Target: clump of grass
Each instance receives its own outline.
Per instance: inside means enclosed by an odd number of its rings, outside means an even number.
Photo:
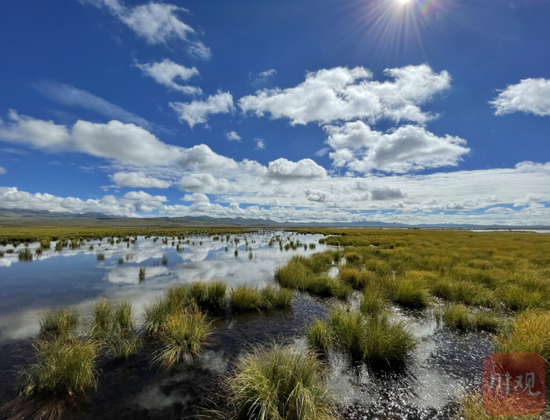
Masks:
[[[380,314],[384,309],[388,301],[386,292],[379,285],[373,285],[365,288],[362,298],[360,302],[360,312],[365,315],[372,316]]]
[[[459,280],[454,280],[451,278],[443,278],[429,286],[433,294],[448,301],[458,303],[463,303],[467,305],[476,306],[494,307],[496,303],[494,296],[491,290],[489,290],[481,285],[467,281]]]
[[[24,383],[23,392],[28,395],[35,393],[39,393],[62,398],[67,398],[84,393],[87,388],[95,385],[96,381],[94,365],[98,350],[97,344],[93,341],[87,340],[72,339],[68,340],[58,339],[54,340],[39,340],[33,345],[36,353],[33,363],[22,372]]]
[[[342,281],[350,286],[355,289],[362,290],[367,286],[377,281],[378,277],[374,272],[368,271],[361,271],[357,269],[353,268],[344,267],[339,270],[339,277]]]
[[[144,311],[144,327],[147,334],[153,336],[158,336],[164,328],[165,321],[170,314],[174,312],[173,307],[166,298],[160,298],[145,306]]]
[[[550,363],[550,313],[545,311],[529,309],[519,314],[511,326],[510,331],[504,331],[501,335],[497,337],[497,352],[527,352],[538,353],[546,362],[548,366]]]
[[[80,317],[80,314],[76,308],[61,308],[55,311],[47,311],[40,320],[40,330],[42,335],[46,338],[58,338],[63,339],[67,338],[76,331]]]
[[[23,250],[19,251],[18,256],[18,260],[21,262],[32,262],[33,258],[32,252],[27,248],[26,248]]]
[[[153,361],[155,363],[159,363],[164,369],[168,370],[174,367],[176,363],[186,358],[197,356],[202,350],[206,340],[211,333],[212,328],[211,323],[208,322],[205,315],[196,310],[187,309],[167,316],[161,333],[159,338],[163,346],[156,354]]]
[[[403,321],[393,322],[385,315],[370,318],[366,324],[366,341],[364,351],[364,358],[372,367],[377,369],[386,367],[393,368],[399,368],[405,363],[410,353],[415,349],[417,344],[412,334]]]
[[[282,420],[331,420],[336,418],[335,411],[335,401],[330,392],[322,366],[313,353],[288,347],[274,345],[269,347],[258,347],[250,354],[240,357],[236,364],[235,371],[227,382],[230,393],[230,405],[233,411],[231,418],[238,420],[263,420],[267,419]]]
[[[139,338],[134,330],[134,321],[131,304],[126,301],[114,303],[107,299],[101,298],[94,304],[94,318],[92,324],[92,337],[101,341],[107,348],[107,354],[115,358],[127,358],[131,355],[137,353],[141,345]]]
[[[349,264],[353,265],[358,264],[361,262],[361,257],[355,252],[347,252],[345,255],[346,263]]]
[[[145,266],[141,266],[139,269],[139,273],[138,277],[140,282],[143,282],[145,280],[146,274],[146,268]]]
[[[104,261],[105,259],[105,255],[102,253],[98,253],[96,257],[97,261]]]
[[[460,304],[451,304],[442,309],[437,315],[440,320],[441,320],[451,329],[457,330],[465,332],[470,331],[478,331],[497,332],[501,326],[501,322],[495,315],[479,310],[471,311],[467,306]]]
[[[549,308],[549,298],[539,291],[535,290],[530,291],[525,288],[518,285],[511,285],[503,290],[500,294],[501,299],[512,311],[522,311],[531,308]]]
[[[291,289],[280,288],[270,285],[269,285],[261,289],[261,294],[264,302],[267,302],[269,307],[281,309],[288,308],[292,306],[292,302],[294,295],[294,291],[290,290]]]
[[[118,260],[118,265],[122,265],[124,264],[124,260],[121,256]]]
[[[502,415],[496,416],[488,414],[483,405],[483,397],[481,391],[478,390],[471,394],[464,397],[459,400],[460,410],[456,417],[457,419],[468,420],[491,420],[495,419],[502,420],[541,420],[546,417],[539,415]]]
[[[326,297],[336,296],[342,298],[348,297],[352,289],[337,279],[329,277],[326,273],[322,273],[327,270],[327,258],[330,263],[331,256],[327,254],[323,253],[321,254],[316,254],[309,259],[301,257],[295,257],[291,259],[287,265],[278,268],[275,274],[277,280],[282,287],[306,291],[313,294]]]
[[[340,306],[330,312],[328,323],[334,334],[335,344],[346,351],[356,360],[364,360],[374,369],[399,368],[404,364],[412,350],[416,347],[416,341],[404,322],[391,321],[385,314],[368,318],[356,311],[348,311]]]
[[[226,305],[226,283],[220,280],[205,282],[200,281],[191,283],[187,289],[188,298],[196,303],[199,307],[214,310],[218,310],[224,308]]]
[[[166,267],[168,264],[168,259],[165,254],[163,254],[162,258],[161,262],[162,260],[162,265]]]
[[[307,328],[306,333],[307,340],[310,347],[318,351],[322,352],[326,352],[331,345],[333,344],[334,340],[334,334],[332,329],[325,321],[317,320]]]
[[[111,330],[112,320],[112,302],[108,299],[104,298],[100,298],[95,302],[94,307],[94,318],[92,324],[92,336],[96,338],[101,339],[105,338],[109,334]]]
[[[287,289],[270,286],[260,289],[258,287],[245,284],[230,289],[230,300],[232,309],[239,312],[243,312],[267,310],[274,308],[286,308],[292,305],[293,292]]]
[[[393,301],[405,307],[415,309],[422,309],[428,306],[430,302],[430,296],[425,284],[421,278],[412,275],[408,275],[405,277],[398,277],[395,281],[392,288],[393,288],[391,297]]]

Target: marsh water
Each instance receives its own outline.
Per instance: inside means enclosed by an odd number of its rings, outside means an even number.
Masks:
[[[24,365],[32,354],[32,340],[38,332],[38,319],[45,309],[61,306],[74,306],[80,309],[85,319],[91,315],[94,301],[100,296],[131,301],[137,314],[141,313],[143,305],[159,296],[171,285],[199,280],[222,279],[230,286],[247,283],[260,286],[274,282],[274,270],[295,255],[308,255],[328,248],[318,242],[322,235],[298,235],[288,232],[262,231],[240,236],[239,253],[235,256],[235,245],[220,241],[207,236],[185,238],[178,251],[176,243],[138,237],[136,243],[88,241],[79,248],[55,251],[55,245],[31,262],[18,262],[19,245],[13,254],[5,252],[12,246],[0,247],[4,254],[0,261],[0,378],[0,406],[16,396],[17,365]],[[215,322],[216,329],[203,353],[194,361],[181,364],[168,375],[150,364],[153,348],[147,344],[139,354],[125,362],[99,361],[98,389],[89,393],[89,399],[68,410],[65,418],[84,419],[156,418],[168,419],[195,418],[205,408],[223,404],[223,379],[237,357],[257,344],[278,341],[305,347],[305,327],[318,318],[324,318],[333,302],[298,293],[290,310],[242,315],[221,314]],[[363,365],[354,365],[338,352],[329,354],[329,379],[340,402],[342,416],[349,419],[409,418],[414,419],[447,418],[455,411],[456,399],[480,385],[482,359],[492,351],[491,336],[482,333],[457,334],[438,324],[431,309],[421,313],[409,312],[393,307],[394,316],[407,321],[420,343],[405,371],[389,373],[372,372]],[[281,250],[276,242],[271,248],[268,241],[274,234],[303,243],[298,249]],[[145,267],[145,279],[139,279],[139,267]],[[330,271],[333,276],[338,270],[336,265]],[[39,244],[30,244],[29,249],[37,248]],[[100,253],[106,258],[98,262]]]

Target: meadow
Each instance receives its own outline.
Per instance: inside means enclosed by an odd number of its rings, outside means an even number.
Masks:
[[[491,339],[494,351],[539,353],[550,368],[550,235],[514,232],[479,232],[440,230],[296,229],[288,236],[277,234],[271,236],[268,247],[285,253],[304,248],[311,250],[316,246],[300,241],[301,235],[314,233],[324,235],[318,243],[332,246],[329,250],[308,256],[294,256],[274,272],[274,284],[263,287],[246,284],[228,286],[224,281],[200,281],[172,286],[158,299],[147,304],[141,312],[126,301],[96,300],[92,317],[86,320],[75,308],[61,308],[45,313],[40,321],[40,334],[34,344],[34,356],[21,372],[19,389],[24,400],[34,402],[35,412],[49,410],[52,418],[62,416],[64,404],[72,404],[92,393],[101,377],[98,360],[111,360],[126,364],[138,355],[149,359],[150,368],[166,373],[197,360],[216,336],[220,320],[261,312],[264,322],[279,311],[292,311],[295,298],[307,295],[326,308],[326,316],[310,320],[302,328],[305,346],[272,340],[241,352],[219,379],[219,393],[215,409],[204,409],[204,418],[239,419],[323,419],[354,418],[345,414],[336,389],[331,389],[329,378],[332,366],[341,356],[352,366],[363,366],[373,374],[402,374],[414,364],[414,352],[421,343],[411,327],[410,317],[421,320],[433,315],[439,325],[457,337],[477,334]],[[130,242],[141,236],[158,238],[165,244],[174,244],[192,236],[227,242],[225,253],[243,241],[248,249],[247,229],[142,229],[64,228],[53,227],[17,232],[3,228],[0,239],[5,244],[57,241],[66,247],[95,238],[105,238],[113,242]],[[478,390],[471,389],[469,394],[458,399],[451,417],[472,420],[484,413]],[[139,269],[140,280],[145,277],[145,266]],[[168,258],[163,254],[162,265],[168,265]]]

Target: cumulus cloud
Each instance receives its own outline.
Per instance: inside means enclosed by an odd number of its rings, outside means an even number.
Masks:
[[[383,187],[376,187],[370,191],[372,200],[381,200],[394,199],[403,198],[407,196],[407,194],[402,188],[396,187],[385,186]]]
[[[19,115],[14,111],[9,111],[10,124],[0,120],[0,140],[20,144],[25,144],[35,148],[47,151],[71,151],[89,154],[93,156],[117,161],[125,165],[146,166],[178,166],[183,169],[195,169],[204,171],[229,169],[237,166],[236,162],[213,152],[209,147],[203,144],[188,149],[164,143],[148,131],[132,124],[125,124],[118,121],[111,121],[106,124],[98,124],[80,120],[70,128],[63,125],[58,125],[51,121],[40,120],[25,116]]]
[[[303,190],[307,200],[311,201],[316,202],[324,203],[330,201],[333,195],[325,191],[314,189],[312,189],[308,188]]]
[[[190,201],[200,203],[209,203],[209,199],[205,194],[201,193],[195,193],[191,194],[186,194],[182,199],[182,201]]]
[[[228,92],[223,92],[218,90],[217,94],[209,96],[206,101],[199,101],[195,100],[190,103],[172,102],[169,105],[175,110],[181,123],[186,120],[190,127],[193,128],[197,124],[203,124],[207,125],[208,116],[213,114],[226,113],[232,112],[234,108],[232,95]]]
[[[261,150],[265,149],[265,144],[263,139],[256,138],[255,141],[256,141],[256,145],[255,149],[257,150]]]
[[[182,169],[195,169],[203,171],[212,171],[216,172],[236,168],[237,164],[234,160],[220,155],[212,151],[207,145],[201,144],[202,145],[197,145],[182,152],[177,162]]]
[[[142,191],[136,192],[129,192],[119,199],[111,195],[107,195],[100,199],[93,199],[83,200],[73,197],[60,197],[49,194],[43,194],[39,193],[33,194],[24,191],[20,191],[15,187],[0,187],[0,200],[3,208],[14,209],[45,210],[55,212],[68,212],[72,213],[97,212],[113,215],[124,216],[137,216],[136,212],[143,212],[147,213],[159,209],[168,199],[163,196],[153,196]]]
[[[4,167],[0,167],[0,175],[5,174],[7,172],[5,168]]]
[[[255,95],[245,96],[238,101],[243,113],[252,112],[259,118],[267,113],[274,119],[289,118],[292,125],[313,122],[324,124],[340,120],[367,119],[373,122],[382,118],[388,118],[395,121],[408,120],[423,124],[434,116],[421,111],[419,106],[429,100],[436,94],[450,87],[450,75],[445,71],[436,74],[428,65],[421,65],[385,70],[383,74],[395,80],[382,82],[372,81],[372,72],[362,67],[351,69],[340,67],[320,70],[306,75],[306,80],[296,87],[283,90],[279,89],[269,89],[258,91]]]
[[[215,178],[213,175],[204,173],[200,173],[196,174],[192,174],[182,177],[180,184],[180,189],[187,191],[212,194],[216,194],[228,191],[230,187],[230,184],[228,180],[224,178]]]
[[[241,137],[235,131],[231,131],[226,134],[227,139],[231,141],[241,141]]]
[[[280,158],[269,163],[266,177],[268,178],[285,181],[319,178],[323,178],[327,176],[326,170],[321,166],[317,164],[311,159],[305,159],[295,162],[290,161],[284,158]]]
[[[167,188],[171,186],[171,183],[169,181],[163,180],[147,175],[143,172],[139,171],[140,172],[118,172],[109,176],[114,183],[116,187],[148,188]]]
[[[550,116],[550,80],[541,78],[537,79],[522,79],[519,84],[509,85],[506,89],[502,90],[496,99],[489,103],[495,107],[495,115],[503,115],[515,112],[531,113],[540,116]]]
[[[150,2],[150,3],[133,7],[127,7],[119,0],[88,0],[87,2],[91,3],[98,7],[106,7],[109,12],[132,30],[140,37],[145,39],[150,45],[165,44],[173,40],[177,40],[184,41],[188,46],[188,52],[195,57],[206,60],[211,58],[211,51],[202,42],[192,38],[195,33],[194,29],[180,20],[177,14],[182,12],[187,13],[187,9],[170,4]]]
[[[32,84],[33,88],[40,93],[50,99],[68,106],[79,107],[96,112],[108,118],[119,120],[126,123],[131,123],[147,129],[152,129],[151,125],[146,119],[142,118],[87,91],[79,89],[73,86],[52,81],[43,81]]]
[[[192,86],[186,86],[178,84],[175,80],[180,80],[185,81],[196,75],[200,75],[196,67],[188,68],[178,64],[168,59],[166,59],[160,62],[141,64],[135,64],[141,71],[142,69],[143,74],[153,78],[156,82],[174,90],[187,94],[193,95],[198,94],[202,94],[202,90],[198,87]]]
[[[333,161],[334,166],[338,167],[347,166],[352,170],[365,173],[374,170],[389,172],[404,173],[409,171],[446,166],[456,166],[463,155],[469,153],[470,149],[466,147],[466,141],[458,137],[449,136],[439,137],[422,127],[408,125],[400,127],[394,131],[386,134],[378,131],[373,131],[368,125],[361,121],[355,121],[339,126],[326,126],[325,128],[329,135],[327,143],[336,150],[329,155]]]

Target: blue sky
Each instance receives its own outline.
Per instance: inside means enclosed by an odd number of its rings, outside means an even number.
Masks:
[[[196,215],[261,218],[282,221],[356,221],[540,225],[550,225],[550,55],[546,52],[550,37],[550,2],[542,0],[431,0],[169,1],[165,3],[115,0],[3,0],[0,12],[0,207],[74,212],[94,211],[121,216]]]

